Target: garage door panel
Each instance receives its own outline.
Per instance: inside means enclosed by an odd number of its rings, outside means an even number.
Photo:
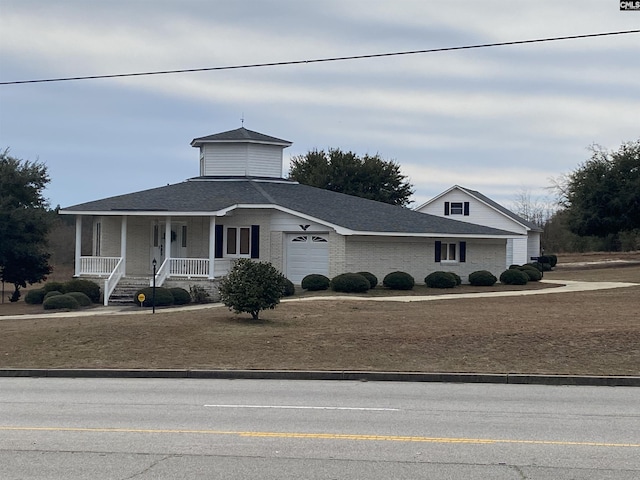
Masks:
[[[287,236],[286,252],[287,270],[286,275],[293,283],[300,284],[302,280],[306,275],[314,273],[328,276],[329,256],[328,239],[328,235],[324,234],[317,234],[301,235],[297,234]]]

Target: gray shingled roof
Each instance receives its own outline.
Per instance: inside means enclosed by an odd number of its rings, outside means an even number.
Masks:
[[[512,219],[526,226],[534,231],[542,231],[542,229],[538,226],[533,223],[526,220],[488,197],[477,191],[469,189],[464,187],[458,186],[461,189],[467,192],[496,209],[503,213]]]
[[[283,180],[277,181],[245,178],[236,180],[206,177],[199,177],[180,183],[76,205],[63,209],[61,213],[67,213],[128,212],[191,212],[214,213],[238,204],[247,205],[276,205],[321,221],[356,232],[367,232],[399,234],[405,233],[412,234],[420,233],[449,235],[513,236],[510,232],[417,212],[409,209]]]
[[[237,142],[260,143],[288,146],[292,144],[292,142],[256,132],[243,127],[238,129],[237,129],[193,139],[191,143],[192,146],[198,146],[203,143],[233,143]]]

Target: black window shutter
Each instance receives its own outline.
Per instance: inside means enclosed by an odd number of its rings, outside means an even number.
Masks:
[[[259,235],[260,225],[252,225],[251,228],[251,258],[255,259],[259,258],[259,241],[260,233]]]
[[[214,254],[214,258],[223,258],[223,235],[224,229],[223,225],[215,225]]]
[[[440,241],[436,241],[435,244],[435,262],[437,263],[441,262],[441,256],[442,242]]]
[[[466,241],[461,241],[459,244],[459,254],[460,262],[466,262]]]
[[[464,202],[464,210],[463,212],[464,216],[469,216],[469,202]]]
[[[444,214],[445,216],[449,216],[450,214],[450,202],[445,202],[444,205]]]

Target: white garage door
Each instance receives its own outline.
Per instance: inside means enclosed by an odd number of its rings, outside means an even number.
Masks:
[[[304,277],[309,274],[320,274],[328,276],[329,270],[329,246],[327,234],[311,234],[297,234],[287,235],[286,252],[286,277],[294,283],[299,285]]]

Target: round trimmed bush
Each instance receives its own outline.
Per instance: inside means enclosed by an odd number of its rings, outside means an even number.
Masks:
[[[170,290],[164,287],[156,287],[155,298],[155,306],[168,306],[174,304],[174,298]],[[145,295],[145,299],[143,303],[144,307],[153,307],[153,287],[146,287],[142,289],[137,291],[133,298],[134,303],[139,305],[138,296],[141,293]]]
[[[82,307],[90,306],[92,303],[91,299],[85,294],[81,292],[74,291],[66,294],[64,294],[72,297],[75,298],[79,305]]]
[[[462,284],[462,280],[460,276],[457,273],[453,272],[446,272],[452,275],[456,281],[456,286],[458,286]]]
[[[529,281],[540,281],[542,278],[542,274],[539,270],[534,267],[526,265],[523,266],[519,268],[519,270],[525,273],[528,277]]]
[[[543,271],[543,267],[541,263],[537,262],[533,262],[525,264],[531,266],[535,268],[541,272]]]
[[[174,299],[174,305],[183,305],[191,303],[191,297],[190,293],[186,290],[182,288],[178,287],[173,287],[169,289]]]
[[[357,273],[343,273],[333,278],[330,283],[330,286],[333,291],[349,293],[357,293],[366,292],[370,287],[370,281],[362,275]]]
[[[50,292],[51,291],[57,291],[63,293],[64,291],[64,284],[60,282],[47,282],[42,288],[44,289],[46,293]]]
[[[388,288],[394,290],[410,290],[415,286],[415,281],[413,277],[409,274],[405,272],[400,271],[396,271],[388,274],[384,277],[383,281],[383,285]]]
[[[373,274],[369,272],[356,272],[359,274],[363,276],[368,280],[370,284],[370,288],[372,289],[376,287],[378,283],[378,278]]]
[[[49,291],[45,294],[43,298],[43,302],[50,298],[54,296],[59,296],[64,294],[60,291],[54,290],[53,291]]]
[[[558,261],[558,257],[556,255],[552,254],[546,256],[550,259],[549,260],[550,265],[552,268],[556,266]]]
[[[485,270],[480,270],[482,271],[478,271],[472,272],[469,276],[469,283],[474,286],[493,286],[497,282],[497,278],[490,272]]]
[[[43,307],[45,310],[60,309],[76,309],[80,308],[80,305],[76,299],[72,296],[64,294],[55,295],[45,299],[43,303]]]
[[[77,292],[81,292],[88,296],[93,303],[100,303],[100,286],[96,283],[92,281],[83,279],[72,279],[64,284],[63,289],[63,293]]]
[[[29,290],[26,294],[24,299],[25,303],[34,305],[35,304],[42,304],[44,300],[44,297],[47,292],[42,288],[39,289]]]
[[[295,294],[295,286],[292,281],[288,280],[290,279],[285,279],[284,295],[285,297],[292,296]]]
[[[529,278],[526,273],[520,270],[516,269],[508,269],[503,272],[500,276],[500,282],[504,284],[513,285],[523,285],[527,284]]]
[[[330,280],[326,276],[319,274],[309,274],[302,279],[301,286],[304,290],[314,291],[327,290],[330,284]]]
[[[433,272],[425,277],[424,281],[427,287],[444,289],[447,288],[454,288],[457,284],[456,278],[451,274],[447,272],[441,271]]]

